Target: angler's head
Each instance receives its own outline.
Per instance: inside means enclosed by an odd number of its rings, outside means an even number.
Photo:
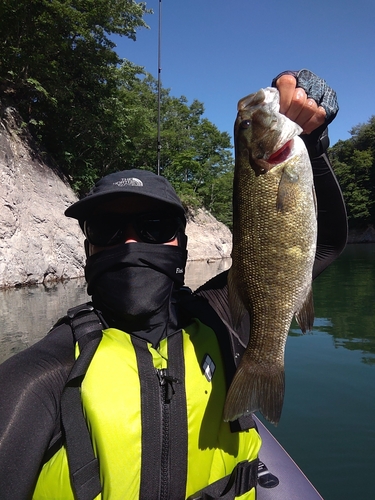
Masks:
[[[186,223],[185,211],[175,191],[171,185],[164,177],[156,175],[149,171],[134,169],[109,174],[98,181],[85,198],[75,203],[66,210],[65,215],[77,219],[86,237],[85,248],[88,256],[107,248],[126,243],[144,242],[148,243],[173,245],[186,247],[185,227]]]

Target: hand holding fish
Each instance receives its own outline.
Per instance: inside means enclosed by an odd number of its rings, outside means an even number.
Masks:
[[[326,113],[323,107],[318,105],[314,99],[308,97],[306,91],[297,87],[297,80],[291,75],[283,75],[276,81],[276,86],[280,93],[280,112],[302,127],[303,133],[308,134],[325,123]]]
[[[310,71],[304,69],[300,71],[287,71],[277,76],[273,81],[273,85],[279,90],[280,96],[280,112],[302,127],[304,134],[309,134],[322,125],[328,125],[335,117],[338,111],[338,105],[335,91],[329,87],[325,81]]]

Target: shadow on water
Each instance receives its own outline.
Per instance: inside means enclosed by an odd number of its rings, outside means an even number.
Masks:
[[[0,363],[12,355],[17,353],[44,337],[57,320],[64,315],[69,308],[89,300],[86,291],[86,285],[84,279],[76,279],[60,283],[53,284],[46,286],[42,285],[0,290],[0,318],[2,327],[0,335]]]

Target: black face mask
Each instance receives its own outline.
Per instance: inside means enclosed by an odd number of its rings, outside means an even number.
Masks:
[[[178,246],[149,244],[141,242],[123,244],[88,257],[85,270],[85,274],[88,285],[88,294],[92,296],[94,306],[102,312],[109,325],[139,336],[151,342],[155,345],[171,331],[178,329],[178,322],[176,306],[174,298],[176,291],[183,285],[187,253],[185,249]]]

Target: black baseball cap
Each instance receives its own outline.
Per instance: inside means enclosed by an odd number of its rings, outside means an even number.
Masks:
[[[130,194],[135,195],[139,195],[157,200],[169,205],[185,219],[185,210],[181,202],[174,189],[167,179],[150,171],[137,169],[130,169],[109,174],[98,181],[86,196],[66,209],[65,215],[82,221],[86,220],[88,216],[92,214],[92,210],[99,204],[118,198],[125,197]]]

